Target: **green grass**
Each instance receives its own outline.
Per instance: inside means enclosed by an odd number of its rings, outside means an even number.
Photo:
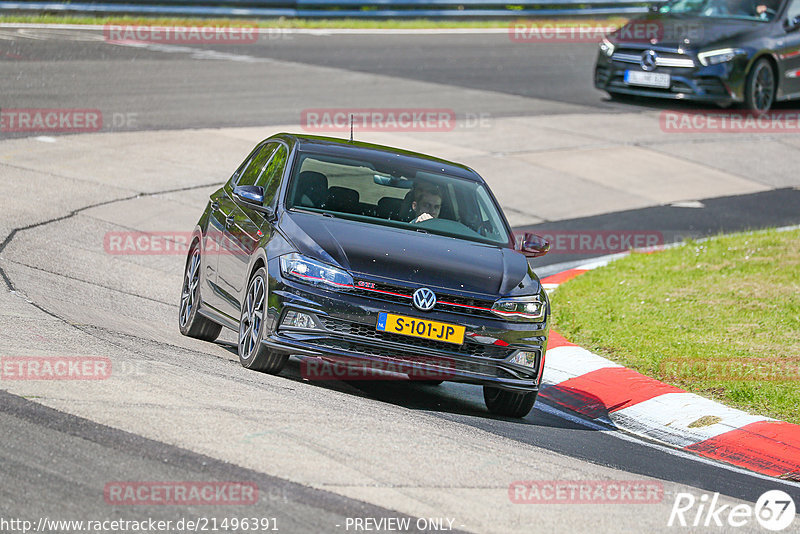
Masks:
[[[652,254],[631,254],[604,267],[586,273],[559,287],[552,296],[553,328],[571,341],[649,376],[744,410],[800,424],[800,230],[778,232],[769,231],[721,236]]]
[[[493,20],[466,20],[392,19],[381,20],[347,19],[297,19],[293,18],[251,19],[160,17],[140,17],[124,16],[100,17],[57,15],[0,15],[0,23],[80,24],[85,25],[125,24],[163,26],[214,26],[237,27],[290,28],[323,29],[430,29],[453,28],[507,28],[515,22],[555,25],[567,27],[583,26],[621,26],[628,19],[621,17],[599,17],[595,19],[580,18]]]

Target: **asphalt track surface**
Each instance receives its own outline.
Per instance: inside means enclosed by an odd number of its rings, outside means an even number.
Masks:
[[[479,388],[447,383],[438,387],[387,382],[307,383],[294,359],[280,377],[264,376],[238,369],[232,345],[193,343],[171,332],[180,272],[149,283],[144,272],[119,302],[113,302],[113,276],[75,252],[75,258],[60,255],[65,234],[76,250],[84,246],[77,236],[99,232],[104,201],[112,209],[131,209],[111,193],[113,181],[58,211],[45,208],[34,217],[6,219],[0,253],[9,309],[24,303],[29,310],[5,316],[3,354],[32,354],[37,336],[48,355],[86,345],[96,353],[112,353],[123,362],[165,365],[163,376],[145,376],[161,397],[135,393],[133,381],[94,392],[68,392],[54,388],[33,394],[0,392],[1,461],[0,515],[4,517],[107,518],[255,515],[278,518],[282,531],[339,531],[345,517],[398,517],[410,515],[396,510],[425,510],[418,492],[494,491],[504,497],[509,482],[516,479],[601,478],[651,477],[665,482],[670,502],[655,510],[646,528],[663,531],[674,491],[717,492],[734,500],[753,502],[766,490],[781,488],[800,502],[798,488],[619,435],[541,404],[525,420],[517,421],[487,416]],[[386,35],[339,36],[281,35],[252,46],[198,47],[191,60],[169,48],[110,46],[91,31],[64,32],[30,31],[24,37],[2,28],[0,46],[2,108],[101,108],[105,115],[135,113],[136,122],[115,128],[119,132],[295,124],[302,109],[311,107],[416,105],[449,106],[460,116],[485,113],[495,118],[580,113],[609,115],[652,110],[661,104],[651,102],[611,103],[588,84],[595,48],[591,44],[523,45],[510,42],[507,35]],[[702,199],[707,211],[657,206],[529,225],[525,228],[617,229],[656,224],[672,237],[800,223],[798,189],[789,187],[764,192]],[[113,480],[198,480],[254,480],[261,490],[260,504],[242,510],[220,507],[109,507],[101,498],[104,485]],[[592,507],[597,519],[586,518],[585,507],[540,506],[508,521],[459,519],[454,527],[474,531],[531,530],[535,523],[582,532],[635,529],[637,508]],[[253,458],[250,446],[271,433],[287,432],[276,415],[246,402],[261,395],[273,401],[289,394],[306,409],[285,416],[310,419],[306,433],[319,429],[342,440],[341,449],[330,439],[314,445],[337,462],[309,461],[267,447],[276,457]],[[484,462],[471,478],[452,480],[460,459],[444,455],[415,463],[414,450],[460,450],[435,430],[454,432],[473,445],[485,440],[501,455],[475,455]],[[381,481],[351,481],[343,474],[313,478],[322,466],[366,463],[374,456],[394,453],[403,465],[384,464],[400,472]],[[216,394],[229,417],[254,409],[249,432],[232,446],[223,431],[215,436],[215,423],[224,430],[225,413],[207,416]],[[334,412],[321,408],[331,403],[346,411],[335,424],[359,434],[367,451],[353,449],[360,443],[325,421]],[[364,73],[398,79],[396,94],[376,93]],[[523,471],[509,474],[507,453],[517,449],[527,455]],[[208,187],[186,183],[198,215]],[[176,195],[162,184],[138,188],[155,196]],[[305,65],[339,70],[335,80],[304,69]],[[458,516],[451,508],[431,506],[427,513],[433,517]],[[420,97],[419,88],[407,89],[406,80],[437,85]],[[537,265],[589,257],[553,254]],[[29,197],[28,191],[3,200],[9,212],[15,213],[13,203]],[[197,432],[198,436],[170,434],[169,425]],[[419,475],[425,468],[442,477],[437,484]],[[136,307],[113,319],[106,315],[123,305]],[[72,262],[89,262],[79,281]],[[180,403],[185,393],[197,396],[197,405]],[[192,379],[203,385],[204,393],[190,389]],[[197,428],[185,426],[195,417],[204,422]],[[232,54],[235,60],[221,62],[219,54]],[[401,433],[391,436],[392,417]],[[54,177],[54,192],[65,186]],[[414,431],[431,441],[415,441]],[[179,365],[191,358],[191,370]],[[439,92],[448,85],[460,91]]]

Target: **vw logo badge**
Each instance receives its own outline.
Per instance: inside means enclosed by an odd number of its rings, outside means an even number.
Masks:
[[[413,294],[413,303],[416,308],[422,311],[429,311],[436,305],[436,296],[429,288],[418,288]]]
[[[640,64],[643,70],[647,71],[651,71],[655,69],[657,65],[658,56],[654,50],[648,50],[641,55]]]

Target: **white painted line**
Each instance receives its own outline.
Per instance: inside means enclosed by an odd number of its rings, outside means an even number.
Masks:
[[[698,209],[706,207],[701,201],[695,200],[688,200],[686,201],[680,201],[669,204],[669,206],[679,208],[685,208]]]
[[[553,284],[546,283],[542,284],[542,286],[548,295],[549,294],[556,290],[559,285],[560,284]]]
[[[740,410],[734,409],[692,393],[667,393],[614,412],[609,415],[615,425],[630,432],[680,447],[686,447],[755,422],[772,420],[763,416],[750,415]],[[710,422],[714,424],[703,424]]]
[[[507,27],[487,28],[448,28],[388,29],[376,28],[372,29],[340,28],[296,28],[262,27],[253,29],[258,33],[273,36],[277,33],[319,35],[407,35],[489,34],[508,34],[512,26]],[[107,25],[67,24],[19,23],[0,23],[0,28],[50,29],[59,30],[80,30],[103,31]],[[149,26],[144,24],[131,25],[134,26]],[[193,27],[198,26],[189,24],[185,27]],[[245,25],[241,27],[251,28]],[[125,26],[121,23],[116,25]]]
[[[629,255],[628,251],[598,257],[583,263],[573,261],[560,264],[556,264],[544,266],[542,270],[546,269],[549,274],[542,277],[552,276],[571,269],[591,270],[600,267],[604,266],[615,260]],[[641,252],[662,250],[684,246],[685,242],[676,242],[636,250]],[[789,231],[800,229],[800,225],[791,225],[773,229],[778,232]],[[741,232],[742,235],[747,235],[756,234],[765,230],[755,230],[747,232]],[[711,239],[715,236],[700,238],[693,241],[700,243]],[[551,286],[555,288],[559,284],[543,284],[544,287]]]
[[[543,403],[540,401],[535,404],[534,409],[563,419],[590,429],[604,433],[625,441],[645,446],[684,459],[716,467],[740,474],[746,475],[768,481],[777,485],[782,485],[792,488],[800,488],[800,484],[751,471],[675,448],[668,445],[664,445],[641,439],[641,437],[626,434],[624,429],[613,429],[574,415],[552,406]]]
[[[188,54],[194,59],[224,61],[232,61],[254,63],[272,63],[275,61],[270,58],[262,58],[241,54],[237,54],[222,52],[200,48],[195,48],[177,45],[168,44],[152,43],[137,41],[108,41],[108,44],[125,47],[142,48],[158,52],[169,53],[183,53]]]
[[[598,268],[603,267],[615,260],[623,257],[628,255],[628,252],[624,252],[602,257],[576,267],[576,269],[585,270],[592,270]]]

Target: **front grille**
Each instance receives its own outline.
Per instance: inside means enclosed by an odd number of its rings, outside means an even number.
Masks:
[[[435,291],[437,302],[434,309],[471,316],[489,317],[495,319],[500,319],[490,310],[495,301],[469,298],[447,294],[439,291]],[[412,293],[416,289],[392,284],[355,281],[354,293],[373,299],[412,307]],[[358,284],[369,284],[363,286]]]
[[[612,61],[638,64],[641,59],[641,54],[632,54],[619,52],[615,52],[612,56]]]
[[[460,346],[444,342],[406,336],[376,330],[374,325],[367,325],[339,320],[328,317],[320,316],[319,319],[327,330],[342,334],[387,341],[424,349],[449,352],[455,355],[463,355],[491,359],[504,359],[512,354],[516,349],[506,346],[480,344],[467,340]]]
[[[649,93],[662,93],[669,94],[674,93],[673,89],[678,81],[673,79],[671,81],[671,88],[659,88],[625,84],[623,74],[617,74],[612,76],[608,85],[608,89],[618,88],[623,89],[633,89],[642,91],[646,91]],[[687,91],[682,90],[678,92],[691,92],[691,90]]]
[[[695,86],[678,79],[672,77],[670,89],[636,86],[625,84],[623,76],[619,74],[612,77],[609,83],[609,88],[619,87],[620,88],[645,90],[649,92],[674,93],[681,93],[689,95],[719,96],[724,97],[728,94],[724,85],[718,78],[697,78],[692,80]]]
[[[515,375],[496,366],[488,361],[485,363],[477,361],[464,361],[457,359],[441,359],[441,365],[436,365],[436,359],[431,360],[412,352],[351,341],[328,338],[314,340],[315,345],[341,350],[365,356],[381,358],[382,360],[404,364],[424,364],[430,367],[442,369],[453,372],[464,372],[491,377],[517,378]]]
[[[727,96],[727,91],[721,80],[717,78],[704,77],[695,79],[695,82],[700,90],[705,94]]]
[[[695,64],[693,59],[687,55],[675,52],[670,52],[656,51],[657,56],[656,65],[658,67],[694,68]],[[615,51],[612,56],[612,61],[634,64],[639,64],[643,54],[648,49],[633,49],[623,48]]]
[[[692,87],[686,83],[682,81],[678,80],[672,80],[672,90],[675,92],[684,93],[688,93],[690,94],[695,92]]]
[[[607,83],[609,75],[609,70],[607,67],[597,66],[595,73],[595,85],[603,86]]]

